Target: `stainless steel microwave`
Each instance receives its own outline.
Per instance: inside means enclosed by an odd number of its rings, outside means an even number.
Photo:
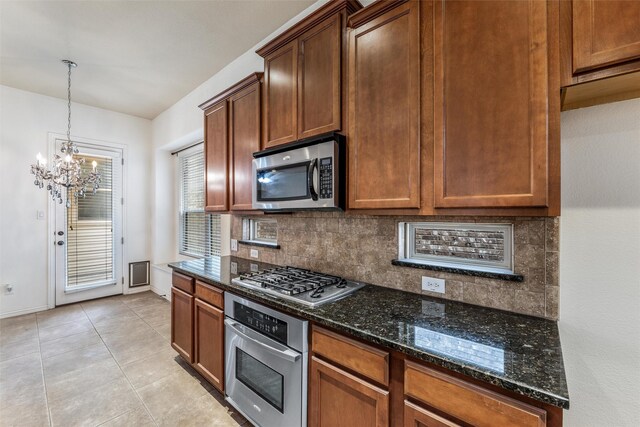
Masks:
[[[254,153],[252,172],[254,181],[252,204],[252,208],[267,211],[328,210],[344,210],[344,183],[345,139],[343,135],[331,133]]]

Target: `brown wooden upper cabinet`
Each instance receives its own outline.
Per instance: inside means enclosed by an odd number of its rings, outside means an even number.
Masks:
[[[640,59],[640,2],[636,0],[612,0],[608,1],[596,0],[572,0],[573,40],[573,72],[577,73],[602,67],[620,64],[629,61]]]
[[[241,211],[251,210],[252,194],[252,167],[253,153],[260,150],[261,126],[261,87],[262,73],[254,73],[200,106],[204,111],[206,179],[206,210],[210,212]]]
[[[570,0],[560,2],[560,45],[562,98],[562,109],[567,110],[640,97],[640,2],[635,0]]]
[[[256,52],[265,59],[263,114],[263,140],[262,147],[266,148],[341,129],[343,115],[341,106],[344,96],[341,83],[344,72],[344,65],[346,61],[345,36],[346,16],[362,7],[355,0],[332,0]]]
[[[420,208],[420,53],[419,2],[396,3],[380,2],[373,8],[364,9],[350,18],[348,75],[349,87],[348,107],[349,117],[348,143],[349,149],[349,209]]]
[[[227,100],[222,101],[213,105],[205,110],[205,174],[206,184],[205,205],[207,211],[218,212],[228,210],[228,163],[227,159],[228,155],[228,135],[227,131],[228,113],[228,109]]]
[[[521,1],[434,1],[433,39],[434,135],[434,204],[436,209],[532,208],[542,215],[559,215],[559,117],[558,2],[529,0]]]

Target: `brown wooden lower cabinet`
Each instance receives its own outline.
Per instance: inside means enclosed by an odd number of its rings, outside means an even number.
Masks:
[[[310,365],[309,382],[309,427],[378,427],[389,426],[389,392],[357,377],[331,364],[312,356]]]
[[[310,363],[309,382],[308,418],[310,427],[456,427],[472,425],[478,427],[562,427],[562,410],[506,391],[502,392],[492,385],[484,385],[473,379],[466,380],[425,363],[408,360],[403,354],[373,346],[314,325],[311,330],[312,355]]]
[[[191,277],[174,272],[171,293],[171,346],[220,392],[224,392],[224,302],[222,290],[208,284],[195,280]]]
[[[360,342],[351,339],[325,329],[313,326],[312,331],[312,350],[315,355],[321,356],[360,375],[364,378],[385,386],[389,386],[389,352],[381,350]]]
[[[452,422],[406,400],[404,401],[404,427],[459,427],[459,424]]]
[[[194,358],[194,366],[202,376],[222,393],[224,389],[224,312],[217,308],[203,301],[195,299],[194,324],[194,335],[195,339]]]
[[[414,362],[406,361],[405,366],[404,385],[405,395],[420,401],[454,418],[478,427],[542,427],[547,426],[547,415],[545,410],[497,393]],[[432,424],[438,426],[443,424]]]
[[[193,364],[193,329],[194,297],[188,293],[174,287],[172,287],[171,292],[171,345],[184,359]]]

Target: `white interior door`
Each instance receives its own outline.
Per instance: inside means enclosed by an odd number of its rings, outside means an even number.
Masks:
[[[84,198],[75,199],[71,191],[67,191],[66,198],[62,204],[56,204],[55,213],[55,235],[56,239],[55,252],[55,270],[56,306],[96,298],[119,294],[123,293],[123,263],[122,236],[123,212],[122,197],[123,183],[122,150],[78,143],[79,157],[86,158],[82,169],[88,171],[92,169],[92,161],[96,160],[98,170],[102,176],[100,187],[94,195],[90,190]],[[65,201],[69,201],[68,208]]]

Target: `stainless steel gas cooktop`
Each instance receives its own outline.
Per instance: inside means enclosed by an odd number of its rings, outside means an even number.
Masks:
[[[280,298],[286,299],[309,306],[314,307],[342,298],[361,288],[364,284],[347,280],[337,276],[333,276],[289,266],[270,269],[242,275],[232,280],[235,284],[257,289]]]

